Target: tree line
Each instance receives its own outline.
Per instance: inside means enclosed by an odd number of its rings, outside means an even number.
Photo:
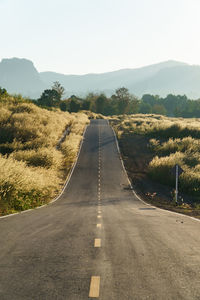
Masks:
[[[68,98],[64,98],[65,89],[57,80],[50,89],[45,89],[39,99],[32,101],[39,106],[48,108],[57,107],[61,109],[62,111],[77,112],[81,110],[87,110],[105,115],[134,114],[138,113],[149,114],[159,114],[173,117],[177,117],[192,118],[190,117],[200,118],[200,99],[196,100],[191,100],[185,95],[176,95],[170,94],[165,97],[161,97],[157,95],[146,94],[139,98],[130,93],[128,89],[124,87],[117,89],[114,94],[109,97],[102,93],[98,94],[94,93],[90,93],[83,98],[73,95]],[[0,88],[0,96],[7,93],[7,90]]]
[[[63,96],[65,91],[63,87],[61,86],[59,82],[55,82],[51,89],[48,89],[43,92],[41,96],[37,101],[37,105],[45,107],[60,107],[61,111],[77,112],[81,110],[89,110],[96,113],[100,113],[105,115],[128,114],[132,114],[137,112],[138,110],[139,99],[133,95],[129,93],[128,89],[123,87],[116,90],[112,96],[108,98],[105,94],[101,93],[102,94],[89,93],[85,98],[81,98],[74,95],[66,99],[61,100]]]

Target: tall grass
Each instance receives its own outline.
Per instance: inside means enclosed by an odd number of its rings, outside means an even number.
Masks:
[[[171,172],[171,170],[175,164],[179,164],[185,172],[180,175],[180,189],[185,192],[196,196],[200,196],[200,119],[169,118],[164,116],[154,115],[145,115],[137,114],[139,115],[121,116],[111,118],[111,122],[115,128],[119,138],[125,136],[129,137],[136,134],[143,135],[149,138],[149,146],[151,150],[155,155],[155,156],[149,165],[149,176],[154,180],[169,185],[174,186],[174,178]]]
[[[0,177],[0,208],[1,214],[11,213],[19,210],[23,210],[41,205],[50,201],[50,200],[58,190],[60,181],[58,175],[55,171],[51,170],[47,170],[40,168],[31,168],[27,166],[24,162],[18,162],[11,158],[4,158],[0,155],[0,170],[1,168]]]
[[[200,151],[200,141],[199,139],[195,139],[190,136],[182,139],[180,138],[176,139],[170,138],[165,142],[161,143],[159,139],[151,139],[149,142],[151,149],[155,152],[160,155],[169,155],[170,153],[174,153],[178,151],[181,152],[186,152],[186,151],[191,153]]]
[[[24,161],[29,166],[37,167],[41,167],[49,169],[51,168],[54,169],[60,169],[62,165],[62,163],[63,157],[61,152],[56,150],[55,148],[47,148],[43,147],[43,148],[28,150],[22,150],[13,152],[10,156],[12,158],[18,161]]]
[[[174,186],[175,181],[171,171],[175,164],[179,164],[184,171],[179,178],[179,183],[181,191],[198,196],[200,195],[200,155],[195,155],[188,157],[187,153],[176,152],[176,153],[164,157],[160,157],[156,156],[150,163],[149,168],[149,173],[151,177],[155,180],[164,184],[168,184],[169,185]]]
[[[49,202],[52,198],[60,189],[76,157],[84,129],[89,122],[88,116],[83,113],[72,114],[58,110],[51,111],[40,108],[19,96],[12,97],[7,95],[7,98],[0,99],[0,175],[0,214],[4,214],[34,207]],[[56,147],[67,127],[69,130],[69,134],[59,148]]]

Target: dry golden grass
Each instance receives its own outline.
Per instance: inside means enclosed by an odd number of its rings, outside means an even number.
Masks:
[[[58,110],[51,111],[40,108],[31,103],[24,101],[22,97],[13,97],[7,96],[7,99],[0,99],[0,151],[2,155],[0,157],[0,166],[1,170],[0,179],[0,214],[4,214],[35,207],[49,202],[59,191],[76,157],[84,129],[89,122],[88,116],[83,113],[72,114]],[[66,128],[69,128],[69,134],[59,148],[56,147]]]
[[[50,200],[55,194],[59,189],[59,184],[62,182],[59,179],[59,174],[53,170],[48,170],[41,168],[34,168],[29,167],[23,162],[18,162],[11,158],[4,158],[0,155],[0,166],[1,170],[0,175],[0,206],[1,214],[5,214],[14,212],[19,210],[23,210],[35,207],[49,202]]]
[[[43,147],[44,148],[38,148],[38,149],[14,151],[10,156],[10,158],[12,158],[18,161],[25,161],[28,166],[41,167],[49,169],[49,168],[56,169],[60,169],[62,166],[63,156],[61,152],[52,147],[47,148]]]
[[[145,115],[137,114],[139,115],[121,116],[115,116],[110,119],[111,123],[115,128],[119,139],[124,135],[130,136],[135,134],[144,135],[150,139],[149,146],[155,155],[149,166],[149,175],[155,180],[162,183],[174,186],[174,178],[171,172],[172,167],[176,164],[180,165],[184,171],[180,177],[180,189],[185,192],[198,196],[200,196],[200,119],[169,118],[164,116],[154,115]]]

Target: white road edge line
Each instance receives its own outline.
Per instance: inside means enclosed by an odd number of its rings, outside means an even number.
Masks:
[[[82,147],[85,136],[86,131],[89,125],[86,125],[86,126],[83,133],[82,139],[80,144],[78,153],[75,161],[74,162],[69,174],[68,175],[63,187],[59,195],[48,203],[38,207],[31,209],[26,210],[21,212],[18,212],[16,213],[3,216],[0,217],[0,219],[2,219],[10,217],[21,214],[25,213],[38,209],[45,207],[57,201],[63,194],[67,186],[68,185],[78,161]]]
[[[162,211],[173,214],[180,216],[181,216],[194,220],[198,222],[200,222],[200,219],[199,219],[185,215],[181,213],[174,212],[169,210],[167,210],[151,205],[147,203],[138,196],[134,190],[129,178],[126,170],[124,164],[121,154],[118,142],[115,131],[114,130],[112,126],[110,126],[109,122],[107,119],[108,124],[111,128],[113,132],[115,139],[117,147],[118,152],[120,157],[120,162],[121,160],[122,167],[125,173],[129,184],[132,191],[132,192],[136,198],[144,204],[148,206],[150,206]]]

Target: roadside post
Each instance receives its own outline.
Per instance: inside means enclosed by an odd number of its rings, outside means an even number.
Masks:
[[[175,177],[176,178],[175,189],[176,187],[175,198],[177,204],[178,201],[178,180],[179,176],[183,173],[183,169],[177,164],[172,168],[172,173]]]

